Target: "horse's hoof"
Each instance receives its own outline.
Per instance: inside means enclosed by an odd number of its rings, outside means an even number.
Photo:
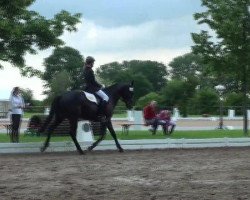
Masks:
[[[91,146],[87,148],[88,151],[92,151],[93,147]]]
[[[46,146],[45,148],[44,146],[40,148],[40,152],[44,152],[46,148]]]
[[[119,150],[120,153],[123,153],[124,151],[121,147]]]
[[[80,155],[84,155],[85,153],[81,150],[82,151],[78,151]]]

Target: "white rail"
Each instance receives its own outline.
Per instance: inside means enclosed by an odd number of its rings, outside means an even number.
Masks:
[[[212,139],[155,139],[133,140],[120,140],[120,143],[125,150],[153,149],[167,149],[167,148],[171,149],[176,148],[176,149],[189,148],[201,148],[224,147],[243,147],[250,146],[250,138],[216,138]],[[44,143],[0,143],[0,153],[36,153],[40,152],[40,148]],[[73,142],[51,142],[50,146],[46,152],[74,151],[76,151],[75,147]],[[96,150],[115,150],[116,148],[114,141],[103,141],[100,145],[96,147]],[[80,144],[84,150],[90,145],[90,142],[81,142]]]

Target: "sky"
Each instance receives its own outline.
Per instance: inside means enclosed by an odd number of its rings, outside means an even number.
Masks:
[[[157,61],[163,63],[167,66],[172,59],[183,54],[190,52],[193,44],[191,37],[191,32],[199,32],[201,28],[193,18],[193,14],[203,10],[200,0],[102,0],[36,0],[34,4],[28,9],[35,11],[49,19],[62,10],[66,10],[72,13],[82,13],[81,23],[77,25],[78,31],[71,33],[66,32],[60,37],[65,41],[65,45],[77,49],[85,57],[90,55],[96,58],[95,68],[103,64],[115,61],[121,62],[125,60],[148,60]],[[42,95],[44,82],[37,78],[26,78],[21,76],[18,69],[12,67],[7,63],[3,63],[5,69],[0,71],[0,99],[8,99],[11,91],[13,87],[18,86],[22,88],[28,88],[33,91],[35,99],[41,100],[46,97]],[[44,70],[43,59],[51,55],[53,49],[49,49],[44,51],[39,51],[37,55],[29,55],[25,56],[27,65],[31,66],[37,69]]]

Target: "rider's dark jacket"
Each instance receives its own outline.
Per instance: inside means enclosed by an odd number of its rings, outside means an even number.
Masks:
[[[94,72],[91,67],[86,67],[84,68],[84,72],[85,86],[86,86],[85,89],[87,92],[94,93],[101,89],[102,87],[102,85],[98,83],[95,79]]]

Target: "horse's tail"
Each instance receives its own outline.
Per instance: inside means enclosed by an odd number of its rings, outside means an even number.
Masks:
[[[51,121],[59,107],[59,104],[60,96],[57,96],[53,101],[51,105],[50,111],[48,116],[45,121],[39,129],[38,131],[39,133],[43,133],[47,127],[48,125]]]

